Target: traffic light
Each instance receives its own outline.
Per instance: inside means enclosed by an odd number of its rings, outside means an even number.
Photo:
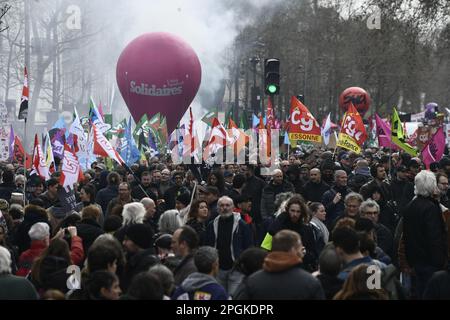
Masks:
[[[280,75],[279,71],[280,67],[280,60],[275,58],[270,58],[265,60],[264,72],[265,78],[265,93],[268,95],[278,95],[280,90]]]

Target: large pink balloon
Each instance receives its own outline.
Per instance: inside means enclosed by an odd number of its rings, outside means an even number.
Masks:
[[[120,55],[117,65],[116,76],[120,91],[136,123],[146,114],[150,117],[159,112],[166,116],[169,135],[174,130],[197,93],[201,80],[201,65],[195,52],[184,40],[174,35],[162,32],[150,33],[142,35],[130,42]]]

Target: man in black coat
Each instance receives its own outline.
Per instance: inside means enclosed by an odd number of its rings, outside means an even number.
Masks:
[[[321,174],[320,169],[316,168],[310,169],[310,180],[303,186],[303,190],[302,194],[307,201],[316,202],[320,202],[324,193],[330,189],[330,186],[323,182],[321,178]]]
[[[241,171],[246,175],[246,181],[241,193],[246,195],[252,199],[251,215],[256,224],[260,224],[262,222],[261,211],[261,199],[263,190],[266,184],[261,178],[256,177],[254,173],[255,169],[253,165],[248,164],[241,166]]]
[[[263,219],[267,218],[274,214],[276,210],[275,207],[275,199],[278,194],[288,192],[295,192],[294,187],[291,183],[286,180],[283,180],[283,172],[277,168],[273,173],[272,179],[268,185],[263,189],[261,200],[261,215]]]
[[[325,206],[327,214],[326,219],[327,225],[331,225],[335,221],[337,217],[343,215],[345,207],[344,200],[347,194],[348,194],[352,191],[347,186],[347,173],[342,170],[337,170],[335,173],[335,185],[328,191],[324,193],[321,203]]]
[[[189,190],[185,187],[183,185],[183,180],[184,176],[182,172],[175,172],[173,176],[175,183],[175,185],[169,188],[164,194],[164,198],[166,207],[165,208],[166,210],[175,209],[176,199],[179,195],[187,193],[188,194],[190,194]]]
[[[121,288],[125,291],[127,290],[134,276],[141,272],[147,271],[150,267],[159,262],[159,260],[155,254],[155,251],[153,247],[153,238],[154,234],[152,229],[149,225],[137,223],[139,224],[132,224],[127,228],[125,238],[123,242],[123,245],[127,254],[127,262],[125,270],[120,282]]]
[[[320,300],[325,298],[323,290],[319,281],[309,273],[300,268],[301,261],[304,255],[304,248],[299,234],[290,230],[283,230],[274,235],[272,242],[272,250],[266,257],[263,265],[263,269],[249,276],[246,280],[245,289],[239,292],[233,299],[238,300],[279,300],[283,299],[288,300]]]
[[[413,199],[414,195],[414,184],[408,180],[407,175],[408,170],[406,166],[401,165],[397,169],[395,178],[391,181],[391,194],[397,206],[399,215],[402,215],[403,210],[409,202]]]
[[[408,264],[415,270],[417,297],[421,298],[425,289],[426,284],[435,271],[444,270],[448,260],[448,253],[447,232],[446,227],[438,201],[432,198],[437,188],[436,180],[435,176],[432,172],[423,170],[415,176],[415,190],[416,196],[406,207],[404,211],[403,222],[403,238],[405,245],[405,253]]]
[[[142,199],[146,197],[148,197],[154,200],[155,201],[157,201],[157,195],[151,190],[153,189],[151,183],[151,175],[149,171],[143,171],[141,175],[141,183],[136,182],[136,184],[132,189],[131,196],[136,199],[140,201]]]

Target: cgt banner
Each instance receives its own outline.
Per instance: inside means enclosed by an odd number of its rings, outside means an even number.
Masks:
[[[294,141],[307,141],[319,143],[322,143],[321,129],[320,125],[309,111],[307,107],[302,104],[294,95],[291,99],[290,120],[288,132],[289,132],[289,140]]]
[[[361,146],[367,138],[367,134],[361,117],[351,102],[348,109],[349,110],[345,113],[344,117],[339,135],[337,146],[350,150],[358,154],[361,153]]]

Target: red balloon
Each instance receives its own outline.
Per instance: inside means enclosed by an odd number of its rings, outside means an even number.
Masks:
[[[167,125],[169,134],[175,129],[181,118],[193,100],[199,88],[201,80],[201,67],[200,62],[196,54],[189,44],[177,36],[159,31],[158,33],[149,33],[139,36],[128,44],[119,57],[116,70],[116,76],[119,89],[136,123],[137,123],[145,113],[149,118],[159,112],[167,118]]]
[[[363,89],[359,87],[351,87],[344,90],[341,94],[339,98],[339,106],[345,113],[348,109],[349,103],[352,102],[355,107],[362,116],[367,112],[371,104],[371,100],[369,94]]]

